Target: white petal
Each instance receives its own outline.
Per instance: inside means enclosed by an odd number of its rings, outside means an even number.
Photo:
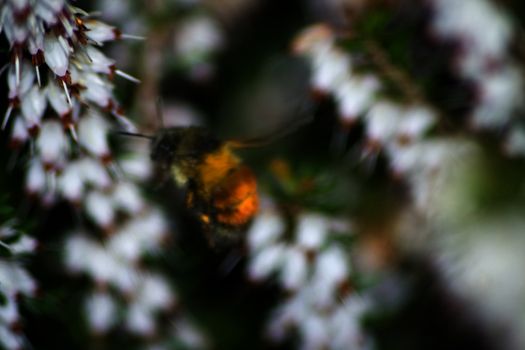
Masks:
[[[282,245],[275,245],[264,248],[259,252],[252,257],[248,267],[248,274],[251,279],[256,280],[261,280],[266,278],[280,267],[283,261],[286,251],[285,246],[281,244]]]
[[[97,188],[106,188],[111,185],[112,181],[105,167],[98,161],[94,159],[90,158],[84,158],[79,162],[80,172],[84,181],[91,185],[95,186]]]
[[[97,113],[91,112],[81,118],[78,128],[79,136],[79,143],[91,153],[99,157],[104,157],[110,154],[109,147],[107,142],[108,126],[107,122]]]
[[[47,35],[44,41],[44,55],[46,63],[51,70],[59,77],[64,77],[68,69],[69,63],[68,51],[64,49],[63,45],[62,45],[57,37],[51,35]]]
[[[98,43],[102,43],[106,41],[115,40],[117,37],[117,32],[115,28],[104,23],[99,21],[90,19],[84,22],[85,26],[89,29],[86,33],[86,36],[90,39]]]
[[[76,201],[80,200],[83,193],[84,186],[83,179],[83,175],[81,171],[81,168],[78,162],[74,162],[76,163],[71,163],[65,168],[61,174],[58,179],[58,188],[64,197],[72,201]]]
[[[134,184],[127,182],[119,182],[114,190],[113,195],[113,199],[116,206],[117,207],[131,214],[137,213],[142,209],[144,205],[142,197],[138,189]]]
[[[11,65],[8,72],[7,77],[8,85],[9,89],[9,93],[8,97],[11,99],[24,96],[34,85],[34,77],[35,79],[34,69],[31,64],[24,60],[21,64],[20,69],[20,81],[18,86],[17,81],[15,65]]]
[[[85,312],[87,316],[90,327],[97,333],[105,333],[115,324],[117,317],[117,307],[112,297],[108,294],[104,292],[97,292],[88,298],[85,303]]]
[[[68,148],[68,141],[61,124],[56,121],[47,121],[42,124],[42,127],[40,133],[37,139],[36,144],[44,164],[52,164],[56,165],[61,163],[65,159]]]
[[[160,276],[149,275],[141,276],[139,289],[134,302],[141,304],[142,308],[154,311],[155,310],[166,309],[172,306],[174,302],[174,296],[166,280]]]
[[[300,216],[297,229],[297,243],[302,247],[306,249],[319,249],[324,243],[329,227],[329,221],[324,217],[319,215],[313,214],[304,214]]]
[[[86,53],[91,60],[89,66],[92,71],[99,73],[106,74],[110,74],[115,64],[115,61],[107,57],[100,51],[92,46],[86,46]]]
[[[71,107],[68,103],[65,92],[64,92],[63,88],[58,86],[55,81],[50,81],[48,84],[46,89],[47,93],[47,97],[52,107],[60,117],[62,117],[71,111]]]
[[[33,161],[31,164],[27,173],[26,184],[26,189],[31,193],[43,193],[46,187],[46,175],[44,169],[42,165],[39,161]]]
[[[22,113],[26,122],[28,129],[32,129],[34,127],[39,125],[47,104],[46,101],[45,91],[41,89],[37,86],[33,86],[33,87],[24,97],[21,104]]]
[[[281,236],[284,230],[284,223],[281,217],[275,213],[267,211],[256,217],[255,221],[251,226],[248,233],[248,245],[251,251],[257,250],[273,242]]]
[[[22,117],[17,115],[14,119],[14,124],[12,130],[11,139],[15,142],[23,143],[24,142],[29,138],[29,134],[27,130],[27,128]]]
[[[308,266],[306,258],[305,253],[299,249],[295,248],[296,249],[289,249],[287,252],[284,263],[283,270],[281,274],[281,278],[283,287],[289,290],[296,290],[303,286],[306,281],[308,270]]]
[[[133,303],[128,309],[127,317],[126,322],[126,327],[131,331],[140,335],[150,335],[154,333],[155,329],[155,322],[151,311],[146,309],[142,308],[140,304]]]
[[[86,201],[85,208],[88,215],[100,226],[105,227],[109,227],[113,222],[115,215],[113,205],[110,197],[101,193],[97,191],[91,191],[87,196],[85,200]]]

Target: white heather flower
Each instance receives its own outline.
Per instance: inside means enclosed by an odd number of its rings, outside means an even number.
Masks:
[[[100,44],[107,41],[112,41],[119,38],[119,33],[117,29],[100,21],[92,19],[87,19],[89,20],[84,21],[84,24],[87,28],[86,34],[89,39],[93,40],[96,44]]]
[[[60,40],[60,37],[56,37],[52,35],[46,35],[44,42],[44,55],[47,66],[59,77],[64,77],[67,72],[69,64],[69,48],[64,47],[63,40],[64,39]]]
[[[97,333],[105,333],[114,325],[117,320],[117,307],[113,298],[107,292],[96,292],[85,300],[85,313],[87,316],[90,327],[92,329]]]
[[[132,303],[128,308],[126,316],[126,327],[131,331],[140,335],[146,336],[154,334],[155,329],[155,323],[154,316],[150,310],[145,308],[140,304],[136,303]]]
[[[175,37],[175,50],[177,54],[191,61],[198,60],[212,52],[218,50],[222,45],[223,38],[219,27],[210,17],[204,16],[197,16],[186,20],[181,23],[178,28]]]
[[[3,324],[12,325],[18,321],[19,317],[17,305],[15,298],[15,296],[11,295],[7,295],[5,304],[0,305],[0,329]]]
[[[82,178],[83,176],[80,165],[76,161],[68,165],[62,172],[57,179],[58,183],[58,189],[61,194],[67,199],[74,202],[78,202],[81,198],[84,191],[84,182]]]
[[[24,341],[23,337],[17,334],[16,334],[7,328],[5,327],[0,327],[0,342],[6,349],[11,350],[18,350],[23,348],[25,342]]]
[[[93,159],[87,157],[82,159],[78,162],[79,170],[83,179],[89,184],[102,189],[108,188],[111,184],[111,179],[107,171],[103,165],[99,162]]]
[[[483,79],[479,82],[480,94],[480,99],[479,104],[473,113],[472,120],[475,127],[501,127],[508,123],[512,116],[518,106],[523,106],[522,97],[522,92],[524,84],[519,71],[513,68],[506,68],[508,69],[497,71],[496,73],[485,75]]]
[[[148,309],[154,311],[170,308],[175,302],[175,298],[173,293],[166,280],[159,275],[144,275],[140,277],[138,290],[136,292],[134,302],[140,304],[144,309]]]
[[[33,194],[44,193],[46,186],[46,175],[43,166],[41,162],[37,160],[33,160],[30,165],[27,173],[26,182],[26,188],[29,193]]]
[[[302,340],[301,349],[308,350],[322,349],[327,347],[330,340],[330,336],[329,332],[328,323],[326,319],[320,315],[314,314],[309,314],[306,319],[300,322],[300,331],[302,336]]]
[[[86,46],[86,53],[91,61],[91,66],[90,64],[91,69],[95,72],[104,74],[109,75],[113,73],[115,65],[115,61],[105,56],[101,51],[97,49],[92,46]]]
[[[112,91],[113,87],[108,81],[97,74],[89,72],[83,72],[81,78],[78,79],[84,87],[85,85],[85,89],[81,91],[81,96],[88,101],[92,102],[99,106],[103,108],[107,108],[111,106],[113,96]]]
[[[166,229],[165,223],[160,213],[153,211],[137,217],[122,226],[119,231],[112,235],[107,244],[108,249],[114,254],[128,261],[132,262],[138,260],[142,254],[154,252],[159,246],[165,237]]]
[[[308,250],[318,250],[324,242],[329,228],[329,223],[328,219],[320,215],[312,214],[302,214],[298,219],[298,224],[296,236],[297,238],[297,244],[301,247]]]
[[[27,126],[29,130],[40,126],[40,122],[41,120],[47,104],[45,92],[37,86],[33,86],[31,90],[27,94],[24,98],[21,103],[22,114],[25,120]]]
[[[248,245],[251,251],[257,250],[277,240],[282,234],[285,228],[283,219],[275,212],[266,211],[256,217],[248,232]]]
[[[252,257],[248,269],[248,274],[250,278],[257,281],[268,277],[280,267],[284,257],[286,253],[286,247],[282,244],[278,244],[267,247],[263,249]]]
[[[401,112],[400,107],[390,102],[377,102],[370,110],[366,116],[366,134],[369,139],[382,145],[391,141],[394,139],[397,133],[399,125],[401,121]]]
[[[36,142],[37,147],[44,165],[59,166],[65,161],[68,145],[68,141],[61,124],[56,121],[45,121],[43,124]]]
[[[9,258],[0,258],[0,293],[4,298],[0,306],[0,347],[7,349],[21,349],[26,347],[24,336],[12,327],[21,320],[18,304],[20,295],[29,296],[33,296],[37,287],[36,283],[18,260],[21,254],[27,254],[33,252],[36,247],[36,241],[19,232],[8,222],[0,226],[0,244],[9,250]]]
[[[21,267],[16,262],[0,261],[0,281],[2,281],[1,292],[8,296],[14,296],[19,293],[29,296],[33,295],[36,290],[36,284],[27,271]]]
[[[345,298],[332,314],[329,321],[332,336],[330,342],[330,348],[335,349],[341,349],[346,347],[355,348],[359,348],[366,347],[365,342],[365,337],[359,323],[362,316],[370,307],[369,303],[362,297],[358,295],[352,295]]]
[[[14,65],[10,66],[7,76],[7,80],[9,89],[8,98],[11,100],[23,96],[33,87],[35,75],[31,64],[24,60],[20,66],[20,75],[21,76],[17,77],[17,71]]]
[[[351,73],[351,60],[349,56],[335,48],[321,52],[313,58],[313,67],[312,84],[314,88],[322,92],[333,93],[338,89],[343,82],[347,81]]]
[[[63,118],[66,115],[72,111],[71,107],[68,103],[66,96],[62,87],[59,87],[55,81],[49,81],[46,88],[48,101],[59,117]]]
[[[297,248],[292,248],[287,250],[284,258],[284,262],[282,270],[280,277],[284,288],[290,290],[296,290],[302,287],[306,281],[308,272],[308,264],[305,252]]]
[[[432,18],[432,27],[437,34],[447,40],[453,40],[462,44],[458,57],[454,61],[457,65],[460,76],[476,84],[476,88],[481,94],[472,112],[472,126],[479,128],[500,128],[510,122],[514,112],[523,107],[523,79],[521,70],[514,63],[509,49],[515,29],[511,19],[493,2],[485,0],[471,0],[458,2],[451,0],[432,0],[435,14]]]
[[[34,252],[37,246],[37,242],[36,240],[25,235],[22,235],[16,242],[12,243],[9,245],[9,249],[11,254],[17,254],[15,255],[22,254],[30,253]]]
[[[370,107],[374,100],[376,93],[380,86],[379,81],[373,76],[366,76],[362,78],[353,77],[342,82],[335,90],[335,96],[338,102],[339,113],[343,121],[354,121]]]
[[[116,207],[125,211],[131,214],[136,214],[143,209],[144,203],[140,193],[137,187],[133,183],[120,181],[122,182],[117,183],[115,188],[112,194],[114,203]]]
[[[420,138],[425,132],[429,130],[431,126],[435,123],[436,117],[434,113],[429,108],[419,105],[407,107],[403,112],[403,115],[401,119],[398,132],[400,136],[413,140]]]
[[[96,224],[104,228],[110,227],[114,221],[115,215],[113,204],[110,196],[97,191],[90,191],[85,199],[85,206],[86,212],[90,218],[94,220]]]
[[[108,123],[97,113],[92,111],[81,118],[78,129],[79,143],[92,154],[98,157],[103,158],[109,156],[110,152],[107,140]]]
[[[28,134],[27,128],[22,117],[17,116],[13,119],[15,119],[14,124],[12,128],[11,140],[14,144],[18,145],[24,143],[29,137],[29,132]]]
[[[322,307],[331,305],[335,302],[334,295],[338,286],[349,278],[349,273],[348,262],[346,256],[341,247],[333,246],[320,253],[320,254],[316,261],[316,265],[314,275],[312,281],[315,287],[315,293],[316,305]]]
[[[133,153],[132,155],[123,157],[119,159],[119,163],[123,173],[126,178],[130,178],[137,181],[144,180],[150,177],[152,172],[152,166],[151,161],[149,157],[138,153]]]

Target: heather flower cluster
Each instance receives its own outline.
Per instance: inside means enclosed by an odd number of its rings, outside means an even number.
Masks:
[[[118,30],[92,17],[82,10],[64,1],[5,1],[1,4],[1,27],[10,45],[11,62],[7,66],[8,95],[9,103],[2,124],[3,128],[11,127],[11,145],[17,149],[30,139],[34,141],[36,154],[32,160],[27,180],[27,188],[30,193],[36,192],[49,202],[56,196],[58,180],[76,154],[87,155],[107,165],[111,160],[111,153],[106,141],[107,133],[110,123],[104,116],[108,112],[125,127],[131,128],[131,124],[127,121],[113,95],[111,82],[116,74],[137,81],[117,68],[114,61],[104,55],[100,50],[102,44],[124,37]]]
[[[392,172],[398,176],[405,176],[409,178],[413,169],[417,174],[419,169],[414,169],[414,164],[418,161],[424,142],[425,134],[429,132],[436,123],[437,115],[431,107],[421,103],[402,104],[381,95],[381,81],[372,73],[356,73],[352,61],[352,55],[336,45],[336,35],[328,26],[321,24],[310,27],[300,34],[294,43],[294,51],[307,59],[311,66],[311,86],[313,90],[324,95],[328,94],[333,96],[337,104],[339,116],[342,124],[353,124],[360,121],[364,126],[366,140],[364,150],[365,155],[372,156],[382,151],[387,155]],[[424,196],[418,189],[413,190],[414,196]],[[430,151],[439,153],[439,148],[427,147]],[[435,161],[435,166],[439,165],[439,160],[432,157]]]
[[[248,234],[247,240],[249,251],[248,277],[254,281],[264,281],[274,276],[281,288],[289,292],[289,296],[277,306],[267,324],[267,335],[272,341],[279,342],[283,341],[295,331],[298,333],[302,349],[338,349],[346,347],[364,349],[368,347],[368,340],[360,324],[360,317],[370,309],[371,305],[366,295],[352,289],[352,274],[350,256],[346,247],[336,240],[349,234],[350,225],[317,213],[306,212],[297,216],[295,231],[288,235],[283,219],[270,204],[256,219]]]
[[[169,229],[163,213],[143,196],[138,186],[151,176],[151,165],[144,152],[135,152],[130,155],[114,155],[109,145],[108,135],[116,123],[127,130],[133,130],[133,125],[122,115],[122,110],[114,97],[112,81],[117,74],[137,83],[136,79],[117,69],[114,61],[103,54],[100,48],[107,42],[130,36],[121,34],[119,30],[100,21],[65,1],[2,1],[2,27],[11,47],[11,61],[8,66],[9,105],[3,121],[3,128],[11,127],[11,146],[18,150],[28,141],[35,145],[35,151],[29,161],[26,179],[26,189],[29,195],[37,196],[50,206],[59,196],[75,205],[88,218],[89,227],[78,227],[68,236],[64,245],[64,262],[70,273],[86,275],[94,281],[95,287],[84,306],[88,325],[95,334],[106,333],[118,324],[123,324],[128,331],[144,337],[158,333],[158,313],[171,311],[178,302],[175,289],[163,274],[143,266],[141,259],[146,256],[153,256],[162,251]],[[182,315],[181,321],[196,340],[199,331]],[[173,319],[174,329],[171,336],[177,336],[176,323]]]
[[[471,113],[471,124],[478,128],[500,128],[508,126],[514,122],[515,114],[523,109],[523,92],[524,83],[521,70],[510,53],[510,47],[515,29],[508,15],[493,2],[484,0],[469,0],[460,2],[445,0],[432,0],[433,15],[430,25],[434,35],[443,40],[455,43],[458,47],[454,61],[454,69],[462,78],[474,83],[477,91],[477,98],[474,109]]]
[[[7,222],[0,226],[0,296],[3,300],[0,304],[0,345],[6,349],[20,349],[28,347],[29,345],[20,328],[23,321],[19,311],[19,303],[21,296],[28,297],[33,297],[37,288],[37,284],[33,278],[25,268],[23,262],[23,257],[34,252],[36,248],[36,241],[26,235],[19,232],[13,227],[12,223]]]

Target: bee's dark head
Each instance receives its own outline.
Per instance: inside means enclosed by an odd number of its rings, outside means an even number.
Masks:
[[[206,128],[202,127],[190,126],[192,127],[178,127],[166,128],[159,131],[152,140],[152,144],[150,156],[153,161],[168,166],[178,161],[186,159],[199,159],[205,154],[217,150],[222,143],[212,135]]]

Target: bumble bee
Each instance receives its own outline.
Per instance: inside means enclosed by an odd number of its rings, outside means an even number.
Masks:
[[[168,173],[178,186],[186,188],[185,205],[197,214],[198,220],[207,228],[236,231],[245,227],[251,220],[258,210],[259,200],[255,175],[234,153],[235,148],[240,147],[240,143],[233,141],[222,141],[216,138],[210,131],[203,127],[190,126],[188,127],[174,127],[162,129],[152,138],[151,159],[161,168],[163,172]]]
[[[259,200],[256,177],[250,168],[242,163],[241,159],[235,154],[235,149],[265,145],[277,138],[281,137],[312,119],[307,118],[293,121],[270,136],[260,137],[248,140],[231,140],[223,141],[214,136],[207,128],[199,126],[190,126],[162,128],[153,136],[126,132],[119,132],[119,134],[148,138],[151,142],[150,157],[166,178],[168,175],[178,186],[186,189],[185,200],[186,207],[196,214],[197,218],[207,231],[208,234],[219,233],[223,236],[228,236],[244,229],[256,214],[259,206]]]

